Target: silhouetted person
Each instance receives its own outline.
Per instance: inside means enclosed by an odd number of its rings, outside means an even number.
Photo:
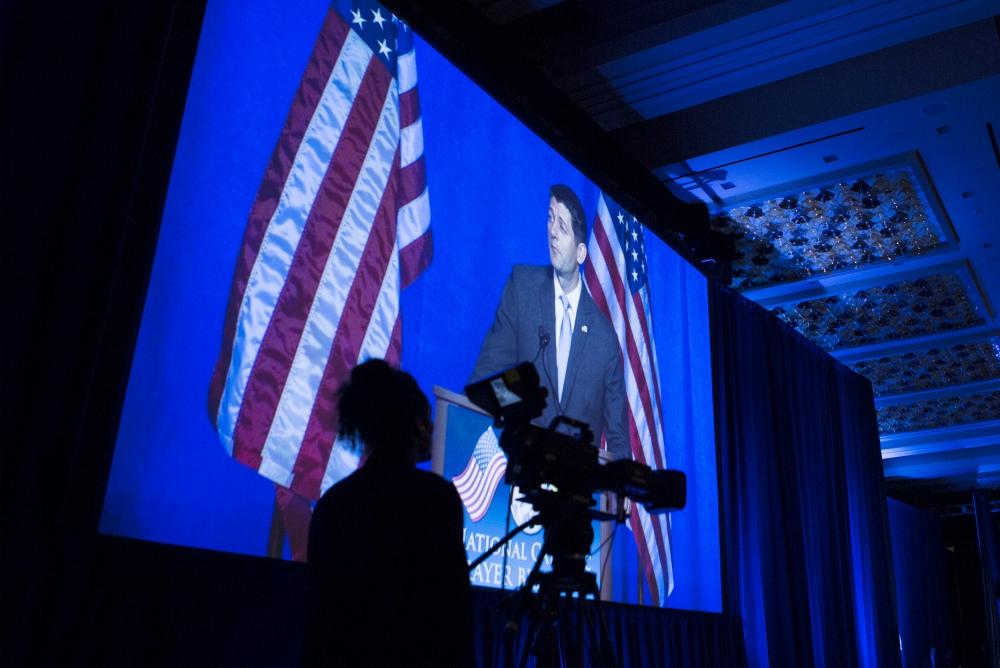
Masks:
[[[306,635],[305,666],[467,666],[473,664],[471,590],[462,538],[462,505],[454,486],[436,475],[415,468],[415,462],[429,458],[432,428],[429,403],[411,375],[393,369],[382,360],[371,360],[355,368],[339,399],[339,433],[363,448],[361,468],[330,488],[316,505],[310,527],[308,558],[316,596],[316,612]]]

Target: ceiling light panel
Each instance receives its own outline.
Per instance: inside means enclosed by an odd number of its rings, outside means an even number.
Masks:
[[[869,380],[877,397],[905,394],[983,381],[1000,379],[1000,336],[978,341],[941,346],[922,351],[881,357],[849,364],[850,368]]]
[[[733,264],[733,287],[742,292],[897,260],[904,256],[922,255],[945,247],[949,242],[942,223],[912,167],[905,166],[843,179],[735,205],[720,210],[712,219],[713,229],[734,236],[739,257]]]
[[[955,396],[887,406],[878,409],[878,419],[880,434],[890,434],[927,429],[942,428],[1000,419],[1000,389],[988,392],[980,392],[962,396]]]
[[[916,279],[899,281],[862,290],[776,306],[770,311],[829,351],[876,344],[983,325],[985,321],[978,313],[964,280],[956,271]]]

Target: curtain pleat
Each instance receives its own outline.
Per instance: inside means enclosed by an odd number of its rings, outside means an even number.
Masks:
[[[717,284],[710,291],[715,368],[716,412],[724,512],[725,576],[725,610],[743,616],[749,664],[754,666],[801,667],[900,666],[887,507],[873,396],[870,384],[772,314],[728,288]]]
[[[982,587],[985,606],[986,638],[986,665],[992,668],[1000,668],[1000,596],[1000,531],[992,514],[989,503],[980,490],[974,488],[973,496],[982,572]]]
[[[900,632],[904,668],[921,668],[932,647],[936,648],[938,657],[943,657],[948,649],[953,649],[948,604],[946,565],[940,518],[936,514],[890,499],[889,508]]]
[[[570,601],[564,599],[555,633],[569,650],[585,657],[582,662],[569,661],[568,665],[613,666],[624,668],[654,667],[661,668],[741,668],[747,666],[741,621],[739,616],[667,609],[625,604]],[[516,599],[509,593],[476,588],[474,599],[476,626],[477,663],[480,668],[519,664],[523,653],[528,646],[529,614],[517,615],[510,604]],[[507,623],[515,619],[520,622],[518,639],[513,648],[503,642],[502,635]],[[609,645],[613,659],[600,654]]]

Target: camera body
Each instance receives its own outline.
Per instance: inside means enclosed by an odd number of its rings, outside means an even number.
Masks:
[[[598,593],[596,577],[586,571],[586,559],[594,538],[592,520],[624,520],[624,506],[620,507],[617,516],[598,512],[594,496],[597,492],[612,491],[620,498],[630,498],[651,513],[683,509],[686,501],[686,479],[683,471],[655,470],[635,461],[621,460],[601,465],[598,448],[593,445],[594,435],[588,424],[560,415],[546,429],[531,423],[545,409],[548,390],[542,387],[533,363],[525,362],[467,386],[464,391],[471,401],[493,415],[496,427],[503,429],[499,444],[508,458],[505,482],[512,487],[516,485],[538,514],[531,522],[544,527],[546,541],[526,586],[527,591],[536,583],[544,594],[558,594],[577,592],[582,595]],[[552,573],[539,574],[539,568],[544,555],[552,556]]]
[[[548,390],[540,386],[539,374],[532,363],[525,362],[467,386],[464,391],[471,401],[494,416],[495,425],[504,430],[499,443],[508,458],[506,481],[511,486],[516,485],[540,513],[539,503],[545,506],[559,503],[587,507],[595,505],[593,494],[603,491],[612,491],[641,505],[651,514],[683,509],[686,502],[686,477],[682,471],[656,470],[633,460],[620,460],[601,465],[597,446],[593,445],[594,435],[587,424],[560,415],[547,429],[530,423],[545,409]],[[559,497],[539,493],[549,492]]]

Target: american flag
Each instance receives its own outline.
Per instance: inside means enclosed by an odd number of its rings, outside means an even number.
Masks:
[[[401,353],[400,291],[413,281],[431,261],[432,245],[412,31],[377,3],[336,1],[328,12],[251,211],[236,266],[224,326],[222,348],[210,386],[209,415],[225,448],[233,457],[278,484],[307,499],[316,499],[331,482],[328,472],[337,426],[336,392],[358,362],[376,356],[398,365]]]
[[[488,427],[480,437],[464,471],[452,479],[463,503],[473,522],[477,522],[485,516],[492,502],[496,489],[506,470],[507,460],[492,429]]]
[[[584,272],[588,290],[599,307],[615,328],[624,365],[633,459],[654,469],[664,469],[666,465],[658,368],[649,299],[649,289],[643,229],[641,224],[605,195],[601,193],[588,247],[588,258]],[[661,606],[674,587],[671,552],[669,514],[650,515],[642,508],[634,505],[630,520],[638,548],[640,561],[653,597]]]

